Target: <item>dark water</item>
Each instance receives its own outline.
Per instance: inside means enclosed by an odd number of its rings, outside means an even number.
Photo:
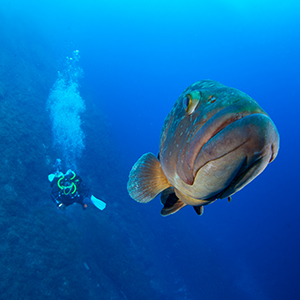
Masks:
[[[1,139],[0,190],[1,194],[0,219],[1,242],[0,247],[0,299],[299,299],[299,216],[298,174],[300,66],[300,6],[298,1],[235,1],[215,0],[208,3],[201,1],[19,1],[2,0],[0,4],[0,133]],[[199,218],[189,206],[167,218],[160,217],[161,204],[157,198],[147,205],[138,204],[129,197],[126,190],[127,177],[131,167],[140,156],[147,152],[157,153],[160,132],[164,119],[183,90],[192,83],[202,79],[213,79],[246,92],[264,108],[278,127],[281,143],[278,157],[258,178],[234,196],[231,203],[221,199],[206,207],[204,215]],[[92,207],[83,212],[76,204],[64,212],[58,211],[50,199],[47,177],[57,156],[64,160],[65,167],[75,168],[96,196],[107,202],[107,208],[101,212]],[[78,62],[75,56],[74,50],[79,50]]]

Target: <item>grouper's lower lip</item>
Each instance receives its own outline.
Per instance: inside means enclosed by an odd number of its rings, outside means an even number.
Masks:
[[[228,126],[249,115],[253,114],[253,112],[245,111],[238,110],[238,107],[234,106],[230,106],[223,109],[217,113],[205,123],[201,129],[195,134],[190,143],[185,153],[180,153],[179,158],[183,163],[177,165],[177,173],[182,180],[187,184],[192,185],[196,174],[199,169],[203,165],[209,161],[209,159],[205,157],[202,157],[200,152],[205,145],[218,134]],[[197,159],[197,163],[195,163]]]

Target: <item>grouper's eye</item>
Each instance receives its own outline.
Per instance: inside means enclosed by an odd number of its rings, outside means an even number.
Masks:
[[[188,115],[192,114],[194,111],[200,100],[200,94],[198,91],[194,91],[189,94],[186,95],[183,100],[183,107]]]
[[[190,95],[186,95],[183,100],[183,106],[186,112],[188,112],[190,106],[192,102],[191,97]]]

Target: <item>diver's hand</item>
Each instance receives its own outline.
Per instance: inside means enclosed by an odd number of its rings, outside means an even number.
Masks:
[[[57,207],[58,209],[65,210],[66,208],[66,206],[62,203],[58,204]]]

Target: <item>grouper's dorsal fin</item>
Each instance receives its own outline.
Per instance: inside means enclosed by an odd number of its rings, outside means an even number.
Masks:
[[[163,191],[171,186],[171,185],[164,174],[159,160],[151,153],[146,153],[138,160],[132,168],[129,175],[129,180],[127,184],[127,189],[129,193],[130,197],[137,201],[137,202],[146,203],[150,201]]]

